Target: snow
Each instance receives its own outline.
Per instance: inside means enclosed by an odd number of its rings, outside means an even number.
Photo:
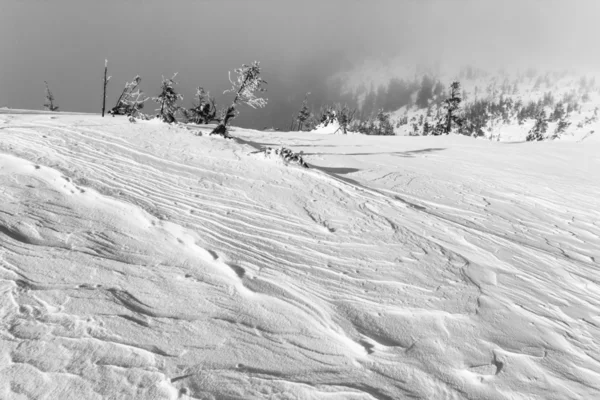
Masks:
[[[432,137],[319,135],[300,132],[263,132],[234,128],[234,140],[194,134],[210,128],[142,122],[130,124],[125,117],[5,110],[0,113],[0,399],[405,399],[590,399],[600,397],[600,141],[595,133],[579,142],[503,143],[457,136]],[[256,150],[276,143],[304,154],[309,170],[256,156]]]
[[[324,122],[318,125],[311,131],[312,133],[329,134],[341,133],[341,128],[339,123],[336,118],[335,120],[331,121]]]
[[[311,133],[324,134],[352,135],[360,135],[361,133],[348,130],[345,134],[338,120],[334,118],[334,119],[318,124],[314,129],[310,131]]]

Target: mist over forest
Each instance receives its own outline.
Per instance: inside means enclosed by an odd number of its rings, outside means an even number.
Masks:
[[[98,112],[103,63],[108,58],[111,80],[107,89],[109,104],[116,100],[125,82],[137,75],[142,77],[141,89],[149,96],[156,95],[162,76],[170,77],[177,71],[178,91],[184,95],[183,106],[190,106],[197,86],[203,86],[222,105],[227,99],[222,92],[229,88],[228,71],[256,60],[260,61],[267,86],[268,105],[263,109],[239,115],[235,123],[246,127],[287,129],[307,93],[310,106],[315,113],[324,105],[340,102],[359,108],[363,118],[380,108],[390,111],[406,103],[423,77],[413,75],[419,66],[439,68],[443,71],[469,65],[496,70],[500,68],[580,69],[597,70],[600,63],[594,41],[595,16],[600,15],[600,4],[592,0],[505,1],[439,0],[413,1],[380,0],[374,3],[348,0],[294,2],[269,0],[183,1],[173,4],[158,1],[138,2],[111,1],[84,5],[70,0],[34,1],[36,13],[30,13],[31,2],[5,0],[0,18],[0,53],[4,55],[0,68],[0,106],[35,109],[41,107],[45,80],[49,82],[64,111]],[[412,71],[407,76],[390,69],[377,85],[365,81],[363,87],[351,94],[344,90],[343,74],[369,62],[387,65],[392,59]],[[155,105],[148,103],[148,110],[152,112]]]

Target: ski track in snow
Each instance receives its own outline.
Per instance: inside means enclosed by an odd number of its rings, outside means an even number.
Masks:
[[[600,227],[598,142],[507,145],[457,137],[390,138],[263,132],[236,129],[233,135],[258,146],[277,143],[305,153],[309,171],[254,157],[250,145],[193,134],[186,127],[67,113],[0,114],[0,398],[307,399],[587,399],[600,397]]]

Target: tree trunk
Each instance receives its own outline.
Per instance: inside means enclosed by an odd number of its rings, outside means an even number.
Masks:
[[[102,112],[102,117],[104,117],[105,112],[106,98],[107,78],[107,60],[105,60],[104,83],[103,81],[103,93]]]

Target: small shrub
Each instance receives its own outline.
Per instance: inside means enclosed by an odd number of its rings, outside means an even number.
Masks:
[[[308,164],[304,161],[302,152],[296,153],[289,149],[284,147],[277,148],[265,147],[262,151],[266,156],[270,156],[274,155],[282,158],[286,165],[291,163],[299,165],[304,168],[309,168]]]
[[[59,106],[55,104],[55,99],[51,91],[50,91],[48,83],[44,80],[45,86],[45,97],[44,108],[49,111],[53,111],[54,112],[59,110]]]
[[[183,114],[188,121],[197,124],[208,124],[214,121],[220,122],[220,120],[217,116],[217,111],[214,97],[210,97],[210,93],[206,91],[201,87],[198,87],[195,96],[193,107],[188,110],[182,109]]]

